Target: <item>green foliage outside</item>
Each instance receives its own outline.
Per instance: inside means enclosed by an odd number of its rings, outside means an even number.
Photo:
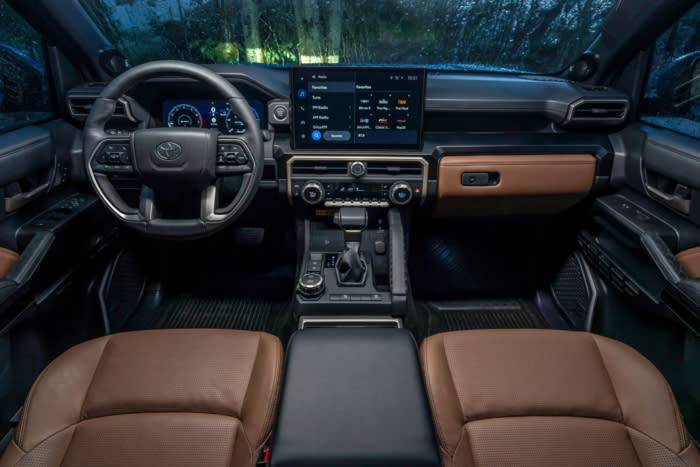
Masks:
[[[569,65],[593,40],[617,0],[258,0],[81,0],[86,10],[97,21],[104,32],[134,65],[155,59],[170,58],[202,63],[239,63],[248,62],[282,66],[299,63],[408,64],[436,66],[453,69],[495,69],[538,72],[557,72]]]
[[[684,55],[700,50],[700,5],[697,5],[688,12],[657,40],[654,50],[654,56],[649,75],[647,93],[650,94],[655,94],[658,79],[661,73],[668,66],[676,59]]]
[[[41,37],[36,31],[29,26],[23,18],[19,15],[2,0],[0,3],[0,44],[9,46],[18,50],[36,62],[40,64],[44,62],[44,52]]]

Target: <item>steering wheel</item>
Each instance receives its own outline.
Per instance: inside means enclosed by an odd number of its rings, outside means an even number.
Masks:
[[[86,121],[84,133],[84,156],[88,177],[98,197],[113,215],[128,226],[150,235],[170,238],[203,236],[214,232],[235,221],[247,208],[257,192],[264,162],[263,139],[259,124],[247,101],[231,83],[207,68],[189,63],[177,61],[155,61],[134,67],[115,78],[101,93],[96,100]],[[245,124],[247,132],[233,136],[220,134],[217,130],[196,128],[165,128],[139,129],[127,135],[110,135],[105,132],[104,126],[113,115],[118,101],[129,89],[146,80],[164,76],[180,76],[194,79],[206,84],[228,101],[231,109]],[[143,186],[138,208],[131,207],[121,197],[110,180],[109,175],[127,175],[135,177]],[[158,203],[175,198],[192,202],[193,211],[190,218],[174,218],[161,214]],[[242,180],[239,190],[227,205],[219,207],[220,179],[225,176],[240,176]],[[199,216],[195,217],[198,204]]]

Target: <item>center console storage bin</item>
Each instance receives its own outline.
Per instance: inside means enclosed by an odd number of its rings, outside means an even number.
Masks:
[[[433,425],[415,342],[411,334],[403,329],[342,327],[338,328],[307,329],[296,332],[288,345],[286,367],[277,425],[273,440],[270,459],[272,467],[361,466],[441,466]]]

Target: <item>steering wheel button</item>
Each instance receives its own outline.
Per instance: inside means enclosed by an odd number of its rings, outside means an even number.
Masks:
[[[241,152],[237,153],[236,154],[236,158],[235,156],[236,163],[242,165],[247,163],[248,161],[248,159],[245,153]]]
[[[226,163],[230,164],[234,164],[236,161],[237,153],[230,152],[225,154],[225,159]]]

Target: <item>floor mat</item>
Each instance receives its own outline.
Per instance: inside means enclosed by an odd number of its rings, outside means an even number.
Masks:
[[[150,323],[143,323],[142,328],[147,329],[199,328],[235,329],[268,332],[276,335],[280,334],[286,323],[288,301],[275,301],[259,297],[249,298],[203,298],[192,296],[181,295],[166,299],[153,314]]]
[[[476,329],[506,329],[529,328],[547,328],[544,320],[535,306],[531,301],[520,299],[511,299],[509,300],[482,300],[435,302],[420,302],[420,306],[428,315],[427,323],[428,327],[426,336],[441,332]]]

